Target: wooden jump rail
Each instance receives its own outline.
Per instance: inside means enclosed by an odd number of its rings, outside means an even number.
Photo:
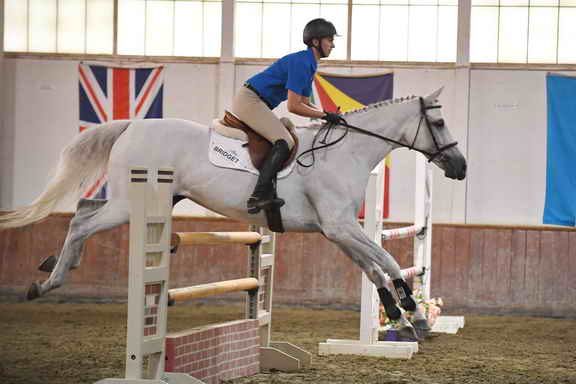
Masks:
[[[240,291],[247,291],[246,306],[246,320],[252,325],[254,334],[256,368],[295,371],[310,364],[311,354],[287,342],[271,342],[271,318],[275,238],[272,232],[251,226],[250,232],[204,232],[192,233],[180,232],[172,233],[172,183],[174,175],[172,169],[158,169],[156,183],[152,184],[147,168],[131,168],[130,173],[130,240],[126,370],[125,378],[100,380],[98,384],[201,384],[205,383],[184,372],[197,373],[188,371],[165,372],[166,361],[180,360],[176,355],[166,354],[166,331],[168,304],[176,302]],[[180,246],[217,245],[229,245],[233,244],[248,245],[248,277],[182,288],[169,289],[169,277],[170,257]],[[244,366],[232,361],[234,370],[245,376]],[[205,352],[193,350],[200,355]]]
[[[263,236],[257,232],[177,232],[172,234],[171,241],[171,246],[176,249],[180,246],[203,245],[241,244],[248,245],[256,244],[262,240]]]
[[[173,305],[175,302],[184,301],[236,292],[253,290],[259,288],[259,283],[257,279],[253,278],[243,278],[241,279],[229,280],[181,288],[171,289],[168,291],[169,295],[169,305]]]

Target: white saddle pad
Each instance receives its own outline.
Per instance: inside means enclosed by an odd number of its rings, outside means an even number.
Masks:
[[[210,162],[217,167],[233,169],[249,172],[258,176],[259,171],[253,166],[247,148],[242,146],[247,142],[244,140],[227,137],[217,132],[211,126],[210,130],[209,157]],[[283,178],[289,175],[294,168],[295,162],[292,162],[289,166],[278,173],[277,178]]]

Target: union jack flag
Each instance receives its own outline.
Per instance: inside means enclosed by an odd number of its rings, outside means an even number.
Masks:
[[[79,100],[80,118],[79,127],[81,131],[95,125],[101,124],[112,120],[129,119],[163,118],[163,100],[164,66],[149,68],[119,68],[81,63],[79,67]],[[91,187],[85,197],[93,197],[106,198],[105,185],[100,188],[103,183],[103,178],[98,183]]]

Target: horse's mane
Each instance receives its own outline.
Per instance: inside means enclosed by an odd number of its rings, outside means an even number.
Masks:
[[[400,104],[414,99],[418,96],[410,95],[412,96],[396,98],[382,101],[374,103],[368,105],[360,108],[349,111],[343,114],[343,116],[348,116],[359,113],[368,111],[372,109],[391,106],[391,105]]]
[[[348,111],[342,114],[343,117],[347,117],[356,114],[368,111],[369,110],[377,108],[386,107],[403,103],[414,100],[418,96],[412,95],[407,97],[402,97],[381,101],[367,105],[363,107]],[[312,122],[308,125],[300,126],[295,127],[298,129],[302,128],[308,129],[312,129],[316,130],[323,127],[324,123]]]

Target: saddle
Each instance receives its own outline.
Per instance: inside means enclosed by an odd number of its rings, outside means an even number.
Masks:
[[[272,143],[251,128],[231,112],[225,111],[224,119],[218,121],[214,121],[212,125],[216,132],[225,136],[240,140],[248,141],[243,146],[247,147],[250,158],[253,165],[256,169],[260,170],[263,163],[272,147]],[[283,233],[284,230],[280,208],[275,206],[265,210],[268,227],[275,232]],[[297,154],[299,141],[295,133],[294,126],[290,120],[286,118],[281,118],[282,122],[294,140],[295,144],[291,151],[290,156],[283,165],[282,170],[290,165],[294,160]],[[277,198],[276,189],[276,181],[273,182],[274,190],[274,198]]]
[[[247,146],[251,161],[255,168],[259,170],[269,152],[272,147],[272,143],[254,130],[232,113],[226,110],[223,119],[214,124],[215,130],[222,135],[233,138],[248,141],[244,146]],[[282,170],[290,165],[294,160],[296,156],[299,144],[293,123],[287,118],[280,119],[294,140],[295,144],[291,151],[290,156],[283,165]]]

